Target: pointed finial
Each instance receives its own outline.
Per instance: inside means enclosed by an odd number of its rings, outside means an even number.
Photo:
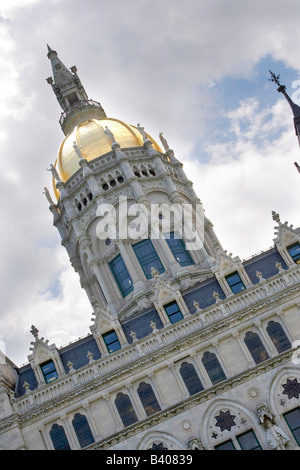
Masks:
[[[275,83],[279,86],[281,86],[280,82],[279,79],[280,81],[280,76],[279,74],[277,75],[270,70],[269,70],[271,77],[272,78],[268,80]]]
[[[300,167],[298,163],[296,162],[294,162],[294,164],[299,173],[300,173]]]

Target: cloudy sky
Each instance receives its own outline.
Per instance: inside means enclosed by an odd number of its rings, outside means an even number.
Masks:
[[[161,131],[181,161],[199,196],[224,248],[243,260],[273,245],[274,227],[271,211],[279,212],[282,220],[299,227],[299,212],[300,176],[292,163],[300,159],[300,151],[294,131],[291,109],[275,85],[269,81],[269,69],[280,75],[280,79],[296,102],[300,104],[299,18],[300,3],[291,0],[84,0],[0,0],[0,183],[1,219],[0,347],[18,366],[26,362],[32,337],[30,331],[32,323],[39,329],[40,335],[60,346],[89,333],[92,309],[61,245],[43,191],[44,186],[51,188],[50,174],[45,168],[54,163],[63,134],[58,123],[61,111],[51,88],[45,79],[52,74],[46,46],[47,42],[58,54],[67,67],[75,66],[90,98],[100,101],[108,116],[133,124],[140,122],[155,140]]]

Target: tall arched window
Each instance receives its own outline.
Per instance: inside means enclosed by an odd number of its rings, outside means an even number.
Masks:
[[[148,417],[151,413],[152,414],[161,410],[160,406],[157,400],[153,390],[150,384],[148,384],[143,382],[139,384],[139,385],[137,392]]]
[[[272,321],[270,321],[267,327],[267,331],[277,350],[279,354],[280,353],[292,347],[290,342],[280,323]]]
[[[198,393],[198,392],[203,390],[203,386],[193,365],[189,363],[185,362],[184,361],[181,365],[180,370],[179,370],[182,378],[185,384],[190,395],[192,395]]]
[[[245,343],[249,350],[256,364],[258,364],[263,361],[269,358],[269,356],[266,350],[257,333],[251,332],[247,332],[244,339]]]
[[[136,414],[131,402],[130,398],[126,395],[122,393],[119,393],[116,398],[115,403],[116,406],[122,420],[123,424],[125,427],[130,425],[138,421]]]
[[[51,429],[50,432],[50,437],[52,441],[55,450],[71,450],[65,431],[63,427],[57,424],[54,424]]]
[[[72,423],[78,440],[81,448],[85,447],[95,442],[94,438],[87,420],[86,416],[76,413],[72,422]]]
[[[213,384],[215,384],[221,381],[226,379],[225,373],[224,372],[215,354],[207,351],[203,354],[202,362],[209,376],[212,383]]]

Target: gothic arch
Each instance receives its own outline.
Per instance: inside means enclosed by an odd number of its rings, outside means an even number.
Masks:
[[[300,406],[300,371],[299,364],[295,364],[295,365],[281,369],[273,378],[267,391],[267,402],[270,409],[276,416],[281,416],[282,414],[295,407]],[[299,391],[298,399],[297,396],[297,391]],[[285,402],[283,406],[283,401]]]
[[[161,443],[169,450],[185,450],[187,449],[186,445],[182,443],[182,442],[172,435],[163,431],[151,431],[146,433],[137,446],[136,450],[147,450],[151,448],[154,443],[158,445]]]
[[[260,443],[265,443],[265,438],[262,429],[259,429],[258,424],[258,419],[255,413],[239,403],[232,400],[218,399],[210,404],[205,413],[203,419],[199,425],[200,429],[199,433],[202,443],[205,448],[210,449],[223,442],[247,431],[253,429]]]

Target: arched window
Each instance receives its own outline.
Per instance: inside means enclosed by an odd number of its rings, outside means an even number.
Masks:
[[[147,279],[152,279],[151,268],[155,268],[160,274],[165,271],[165,270],[152,243],[150,239],[146,239],[132,245],[132,247],[139,262],[142,268]]]
[[[258,364],[263,361],[269,358],[269,356],[264,346],[259,337],[257,333],[251,332],[247,332],[244,339],[245,343],[249,350],[256,364]]]
[[[280,353],[292,347],[290,342],[280,323],[272,321],[270,321],[267,327],[267,331],[277,350],[279,354]]]
[[[110,268],[119,288],[120,291],[123,297],[126,297],[133,289],[133,285],[132,280],[124,262],[120,254],[117,257],[112,260],[109,264]]]
[[[185,362],[184,361],[181,365],[180,369],[180,373],[190,395],[193,395],[203,390],[203,386],[193,365],[189,363]]]
[[[70,447],[65,431],[63,427],[57,424],[54,424],[51,429],[50,432],[50,437],[52,441],[55,450],[71,450]]]
[[[122,393],[119,393],[116,398],[115,403],[116,406],[122,420],[123,424],[125,427],[130,425],[134,423],[138,420],[130,399],[128,396]]]
[[[180,266],[184,266],[193,265],[194,263],[192,259],[190,254],[186,248],[184,243],[182,239],[178,235],[173,232],[171,232],[166,238],[167,243],[172,252],[173,255],[176,260],[180,265]]]
[[[215,354],[207,351],[203,354],[202,362],[209,376],[212,383],[213,384],[215,384],[221,381],[226,379],[225,373],[224,372]]]
[[[76,413],[72,422],[72,423],[78,440],[81,448],[85,447],[95,442],[94,438],[87,420],[86,416]]]
[[[137,392],[148,417],[151,413],[152,414],[161,410],[160,406],[157,400],[153,390],[150,384],[148,384],[143,382],[139,384],[139,385]]]

